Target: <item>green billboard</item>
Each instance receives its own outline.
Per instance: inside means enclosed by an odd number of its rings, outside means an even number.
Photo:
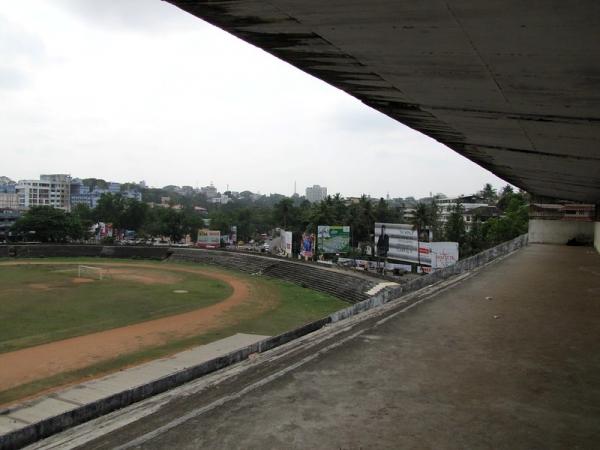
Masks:
[[[350,249],[350,226],[333,226],[319,225],[317,234],[318,242],[317,241],[319,254],[330,253],[347,253]]]

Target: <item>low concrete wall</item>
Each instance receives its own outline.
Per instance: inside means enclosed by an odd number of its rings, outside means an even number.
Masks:
[[[594,246],[599,253],[600,253],[600,222],[595,222],[594,225]]]
[[[11,245],[10,248],[12,255],[18,258],[58,257],[95,257],[99,256],[102,249],[102,246],[92,245],[37,245]]]
[[[578,237],[585,237],[589,242],[593,242],[594,230],[594,222],[580,222],[556,220],[543,220],[533,219],[529,221],[529,242],[534,243],[557,244],[565,244],[571,239]]]
[[[14,256],[18,258],[64,257],[102,257],[144,259],[166,259],[170,254],[170,249],[167,247],[152,247],[118,246],[83,245],[37,245],[10,245],[7,256]],[[2,256],[1,249],[0,256]]]
[[[100,256],[104,257],[119,258],[146,259],[152,259],[163,260],[170,256],[171,252],[168,247],[146,247],[124,246],[103,246]]]
[[[386,303],[391,300],[447,279],[453,276],[469,271],[486,264],[497,258],[508,254],[528,244],[528,235],[525,234],[468,258],[459,261],[455,264],[449,267],[434,272],[428,275],[412,280],[407,283],[395,288],[388,288],[366,300],[358,303],[352,306],[333,313],[330,317],[332,322],[334,322],[345,319],[361,312]]]
[[[244,360],[254,353],[267,351],[315,331],[330,323],[345,319],[404,295],[456,275],[473,269],[527,245],[527,234],[471,257],[460,261],[452,266],[414,280],[398,288],[387,289],[368,299],[301,327],[264,340],[228,354],[189,368],[154,381],[93,402],[4,435],[0,436],[0,449],[19,448],[79,424],[176,387],[207,374]]]

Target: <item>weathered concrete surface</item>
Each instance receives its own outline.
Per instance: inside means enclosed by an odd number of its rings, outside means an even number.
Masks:
[[[383,113],[432,137],[519,187],[539,195],[592,202],[600,201],[600,58],[595,57],[600,51],[600,1],[582,0],[575,2],[526,2],[519,0],[469,0],[374,1],[248,0],[220,2],[205,0],[167,0],[179,7],[269,52],[306,72],[343,90]]]
[[[259,375],[261,380],[271,377],[272,381],[242,395],[232,395],[245,387],[252,374],[248,374],[217,393],[207,391],[182,398],[152,415],[86,444],[86,448],[111,448],[132,443],[144,448],[394,448],[595,449],[600,439],[600,256],[592,248],[532,245],[516,253],[437,295],[431,300],[382,322],[368,322],[357,332],[303,360],[304,355],[293,356],[290,360],[270,362]],[[199,410],[210,397],[225,399],[204,410]]]
[[[600,253],[600,222],[595,222],[594,227],[595,225],[594,232],[594,245],[597,251]]]
[[[185,379],[189,372],[201,369],[203,365],[211,365],[220,359],[267,339],[270,336],[238,333],[229,337],[144,364],[120,371],[101,378],[63,389],[11,407],[0,414],[0,449],[15,448],[75,425],[136,401],[135,396],[140,399],[184,383],[171,382],[178,377]]]
[[[565,244],[571,239],[576,238],[583,239],[588,242],[594,241],[594,222],[588,222],[567,221],[555,220],[544,220],[530,219],[528,234],[530,243]]]

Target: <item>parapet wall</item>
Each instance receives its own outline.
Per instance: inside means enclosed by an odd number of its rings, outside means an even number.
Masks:
[[[438,270],[428,275],[410,281],[396,288],[388,288],[364,301],[347,308],[334,313],[330,316],[332,323],[352,316],[361,312],[386,303],[391,300],[434,284],[445,280],[455,275],[461,274],[482,266],[498,258],[508,254],[525,246],[528,244],[528,235],[524,234],[510,241],[505,242],[497,246],[465,259],[459,261],[455,264],[446,268]]]

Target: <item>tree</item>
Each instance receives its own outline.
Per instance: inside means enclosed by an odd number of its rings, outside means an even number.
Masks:
[[[10,230],[21,235],[26,235],[29,237],[42,242],[65,242],[69,239],[80,239],[86,236],[86,231],[79,219],[64,211],[50,206],[35,206],[23,215],[13,226]]]
[[[393,214],[389,207],[388,203],[382,198],[380,198],[375,209],[374,214],[376,221],[382,223],[390,223],[393,219]]]
[[[72,236],[75,239],[88,239],[91,233],[89,231],[94,223],[94,214],[93,210],[89,208],[87,204],[80,203],[73,206],[71,212],[71,218],[72,224],[70,228],[73,234],[77,234],[80,230],[83,234],[76,238]]]
[[[525,196],[520,194],[512,194],[504,215],[503,217],[490,219],[484,223],[483,230],[487,243],[491,246],[507,241],[527,232],[528,228],[528,208]]]
[[[350,225],[352,238],[352,245],[357,247],[360,242],[367,242],[372,246],[372,241],[371,236],[374,231],[375,215],[370,199],[364,195],[359,199],[358,203],[352,204],[346,209],[346,216],[344,222]]]
[[[443,233],[442,227],[440,219],[440,209],[435,196],[429,206],[429,212],[430,220],[429,225],[431,228],[433,236],[433,240],[439,240]]]
[[[191,208],[187,208],[182,211],[183,217],[183,228],[184,234],[189,234],[193,242],[197,241],[198,230],[203,227],[203,221],[201,216],[195,211]],[[225,230],[226,233],[230,230]]]
[[[463,215],[464,209],[461,203],[457,202],[452,208],[445,226],[445,238],[450,241],[459,243],[459,247],[464,247],[466,236],[466,229]]]
[[[95,220],[107,223],[112,223],[114,228],[122,228],[122,220],[126,207],[125,198],[120,194],[102,194],[94,211]]]
[[[475,217],[475,220],[471,223],[471,227],[469,231],[466,236],[466,241],[464,247],[461,251],[461,257],[465,257],[473,255],[478,253],[484,250],[488,247],[483,229],[483,225],[478,217]]]
[[[293,200],[289,198],[284,198],[274,205],[273,210],[273,217],[274,221],[278,224],[283,225],[283,229],[287,229],[288,224],[290,223],[292,218],[295,217],[295,210]]]
[[[163,208],[164,212],[162,216],[163,232],[164,235],[169,236],[172,242],[177,242],[181,240],[185,235],[184,228],[184,218],[183,214],[178,211],[168,208]]]
[[[420,267],[420,240],[421,232],[427,228],[431,223],[431,213],[428,207],[425,203],[417,203],[415,210],[414,215],[411,220],[411,224],[413,228],[417,233],[417,252],[418,264]]]
[[[121,212],[119,219],[119,223],[124,229],[138,231],[142,228],[146,220],[149,208],[147,204],[134,199],[126,199],[124,203],[124,208]]]
[[[502,190],[499,199],[497,203],[497,207],[502,211],[506,210],[507,207],[514,195],[518,195],[519,194],[515,194],[513,188],[509,185],[507,184]]]
[[[481,197],[485,200],[486,200],[488,204],[493,204],[497,201],[498,197],[496,191],[496,190],[490,183],[486,183],[483,188],[480,192]]]

